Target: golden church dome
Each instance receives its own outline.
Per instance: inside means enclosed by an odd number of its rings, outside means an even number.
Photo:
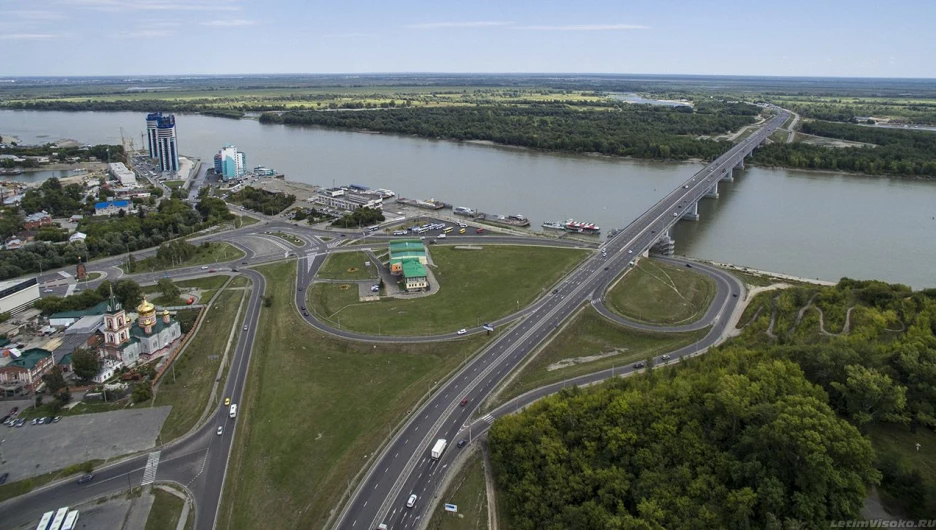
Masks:
[[[142,314],[152,313],[155,311],[155,307],[151,302],[147,301],[145,295],[144,296],[142,302],[137,308],[137,313]]]

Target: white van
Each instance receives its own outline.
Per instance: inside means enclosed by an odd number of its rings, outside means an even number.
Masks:
[[[230,415],[229,413],[230,418],[236,418],[237,406],[236,404],[232,404],[230,407]]]

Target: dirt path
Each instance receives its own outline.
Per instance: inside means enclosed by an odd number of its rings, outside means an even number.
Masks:
[[[800,118],[799,114],[793,113],[794,118],[790,125],[788,129],[789,133],[786,143],[792,143],[795,135],[795,128],[797,123]]]
[[[826,330],[824,324],[824,313],[818,306],[814,306],[815,310],[819,313],[819,323],[820,333],[827,336],[839,336],[847,334],[850,332],[850,316],[855,307],[855,306],[849,307],[846,312],[846,316],[842,331],[838,333],[831,333]]]
[[[790,336],[794,333],[801,321],[805,313],[813,303],[813,302],[818,295],[816,292],[809,300],[798,312],[797,317],[793,325],[787,335]]]

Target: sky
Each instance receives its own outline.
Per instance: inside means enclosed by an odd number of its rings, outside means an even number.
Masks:
[[[569,0],[353,1],[287,0],[0,0],[0,76],[57,75],[174,75],[207,74],[440,72],[445,73],[605,73],[936,78],[936,0],[780,0]]]

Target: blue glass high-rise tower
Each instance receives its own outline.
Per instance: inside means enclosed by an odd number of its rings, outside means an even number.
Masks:
[[[157,153],[157,158],[159,162],[160,171],[165,172],[177,172],[179,169],[179,160],[174,115],[170,115],[158,118],[156,131]]]

